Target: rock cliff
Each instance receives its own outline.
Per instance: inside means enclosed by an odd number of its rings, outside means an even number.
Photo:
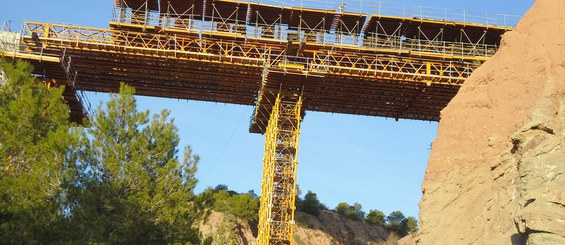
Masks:
[[[420,232],[408,243],[425,244],[565,244],[565,133],[565,0],[538,0],[514,30],[505,34],[499,51],[467,80],[457,95],[442,112],[437,137],[433,144],[423,184],[423,197],[420,203]]]

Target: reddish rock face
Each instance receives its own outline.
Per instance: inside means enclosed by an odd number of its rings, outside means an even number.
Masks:
[[[502,46],[498,53],[474,73],[465,83],[457,95],[442,112],[437,137],[433,145],[423,186],[423,197],[420,203],[420,231],[413,241],[418,244],[565,244],[565,113],[565,0],[537,0],[533,7],[523,18],[514,31],[504,34]]]

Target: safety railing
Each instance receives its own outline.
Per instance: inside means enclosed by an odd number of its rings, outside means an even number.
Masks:
[[[311,72],[326,72],[343,74],[360,73],[374,73],[385,74],[389,76],[420,77],[428,77],[432,80],[448,80],[461,81],[470,75],[476,65],[462,61],[452,62],[422,58],[400,59],[394,55],[367,53],[353,51],[349,53],[342,50],[340,52],[324,51],[317,52],[308,57],[287,56],[283,49],[277,50],[270,49],[267,45],[254,45],[217,39],[200,39],[154,34],[149,34],[94,28],[75,27],[62,25],[38,23],[26,23],[23,34],[24,43],[30,44],[26,52],[41,52],[45,54],[46,47],[50,54],[59,57],[62,51],[68,48],[75,48],[84,49],[89,47],[95,50],[107,50],[111,47],[119,48],[126,52],[149,53],[169,58],[182,57],[188,55],[192,58],[242,65],[255,66],[259,68],[293,69]],[[425,46],[421,43],[413,45],[419,45],[421,50],[425,50]]]
[[[240,20],[232,20],[209,16],[204,19],[200,16],[196,17],[189,12],[181,15],[174,13],[160,13],[151,11],[147,13],[142,10],[135,10],[115,7],[112,21],[117,22],[147,27],[152,26],[181,29],[203,38],[211,38],[210,34],[215,35],[219,38],[232,39],[245,39],[245,41],[252,41],[268,39],[281,42],[292,41],[336,45],[347,47],[397,49],[408,51],[442,55],[480,57],[489,57],[496,52],[497,46],[476,43],[418,40],[409,40],[398,36],[369,33],[343,32],[332,30],[323,31],[300,28],[292,31],[288,26],[276,24],[270,25],[248,24]],[[432,8],[393,3],[384,4],[380,2],[370,2],[366,9],[371,9],[381,15],[410,16],[421,19],[436,19],[469,22],[483,18],[485,23],[491,25],[498,23],[502,25],[511,25],[511,21],[518,18],[511,18],[507,15],[491,15],[479,16],[465,11],[459,12],[441,8]],[[213,21],[203,21],[207,19]]]
[[[65,48],[61,56],[61,65],[66,75],[68,83],[76,90],[76,97],[81,105],[83,106],[83,112],[84,117],[88,118],[92,113],[92,109],[90,101],[87,96],[83,87],[81,86],[79,76],[79,72],[74,69],[72,62],[73,56],[67,54]]]
[[[387,49],[402,50],[406,51],[453,56],[488,57],[492,56],[496,51],[498,47],[494,45],[464,42],[433,41],[418,39],[408,39],[393,35],[376,34],[364,35],[347,32],[330,31],[326,32],[306,30],[290,30],[284,25],[265,26],[255,25],[246,25],[243,23],[226,23],[207,21],[188,19],[180,19],[162,16],[157,25],[164,28],[176,28],[185,30],[200,37],[211,38],[209,34],[217,34],[226,38],[239,38],[248,41],[255,41],[259,39],[283,42],[289,41],[302,42],[306,42],[364,48]],[[150,23],[156,23],[158,19],[154,19],[147,22]],[[123,19],[120,18],[113,21],[120,21]],[[152,17],[156,18],[159,16],[153,15]],[[121,11],[119,8],[115,11]],[[131,20],[125,23],[131,23]]]
[[[479,24],[496,26],[511,27],[515,26],[521,17],[516,15],[501,14],[483,13],[461,9],[442,8],[421,6],[406,4],[403,3],[366,1],[365,7],[367,11],[373,14],[388,16],[395,16],[431,20],[435,20],[466,23],[471,24]]]
[[[472,24],[478,24],[511,27],[515,26],[518,22],[521,16],[515,15],[489,13],[449,8],[431,7],[388,1],[362,0],[264,0],[259,1],[250,1],[252,2],[263,3],[286,7],[296,7],[320,9],[332,10],[338,12],[346,12],[365,13],[369,15],[380,15],[413,18],[435,20],[458,22]]]
[[[11,29],[10,21],[4,21],[2,25],[2,29],[0,31],[0,51],[11,53],[14,53],[20,51],[22,47],[21,48],[20,41],[21,37],[20,33],[16,32],[13,32]]]
[[[18,52],[21,48],[19,43],[20,39],[20,34],[16,32],[4,31],[0,31],[0,51],[2,51],[10,53]]]
[[[160,26],[161,22],[160,13],[155,11],[151,11],[139,10],[128,8],[114,8],[112,12],[112,21],[117,22],[129,24],[133,24],[151,26]]]

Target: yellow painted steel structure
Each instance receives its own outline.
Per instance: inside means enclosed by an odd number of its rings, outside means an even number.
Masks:
[[[292,244],[293,240],[294,224],[295,200],[297,193],[296,180],[296,176],[298,161],[297,153],[300,130],[302,98],[291,94],[283,95],[279,93],[274,102],[270,116],[269,123],[265,135],[265,148],[261,202],[259,214],[259,229],[258,240],[259,244]]]
[[[310,8],[279,6],[261,3],[230,0],[115,0],[114,17],[107,28],[98,28],[29,21],[25,22],[16,40],[6,42],[0,34],[0,56],[27,60],[35,66],[34,74],[58,85],[66,85],[65,100],[70,103],[72,119],[79,121],[87,114],[84,100],[79,96],[81,91],[116,92],[121,81],[133,86],[140,95],[236,104],[255,106],[249,132],[265,134],[265,149],[258,239],[260,244],[293,244],[297,159],[300,124],[306,111],[314,111],[433,121],[440,120],[440,113],[471,73],[496,52],[503,34],[510,27],[423,18],[424,15],[413,17],[358,13]]]

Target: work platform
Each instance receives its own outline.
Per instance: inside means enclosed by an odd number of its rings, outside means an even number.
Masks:
[[[291,244],[294,221],[294,205],[298,142],[301,122],[307,111],[313,111],[432,121],[440,120],[440,111],[445,107],[472,72],[497,51],[503,33],[511,29],[508,25],[492,25],[497,19],[492,16],[482,23],[469,23],[465,14],[462,20],[449,20],[447,10],[443,19],[432,19],[420,9],[420,15],[391,15],[379,4],[375,11],[346,11],[346,6],[335,4],[334,9],[321,9],[314,6],[282,6],[277,4],[228,0],[115,0],[115,8],[108,29],[27,21],[19,34],[4,32],[0,36],[0,56],[28,60],[35,66],[35,74],[54,84],[66,85],[65,99],[71,107],[72,118],[77,121],[89,114],[80,91],[117,92],[122,81],[134,87],[139,95],[255,106],[249,132],[265,134],[266,140],[260,218],[259,241],[263,244]]]

